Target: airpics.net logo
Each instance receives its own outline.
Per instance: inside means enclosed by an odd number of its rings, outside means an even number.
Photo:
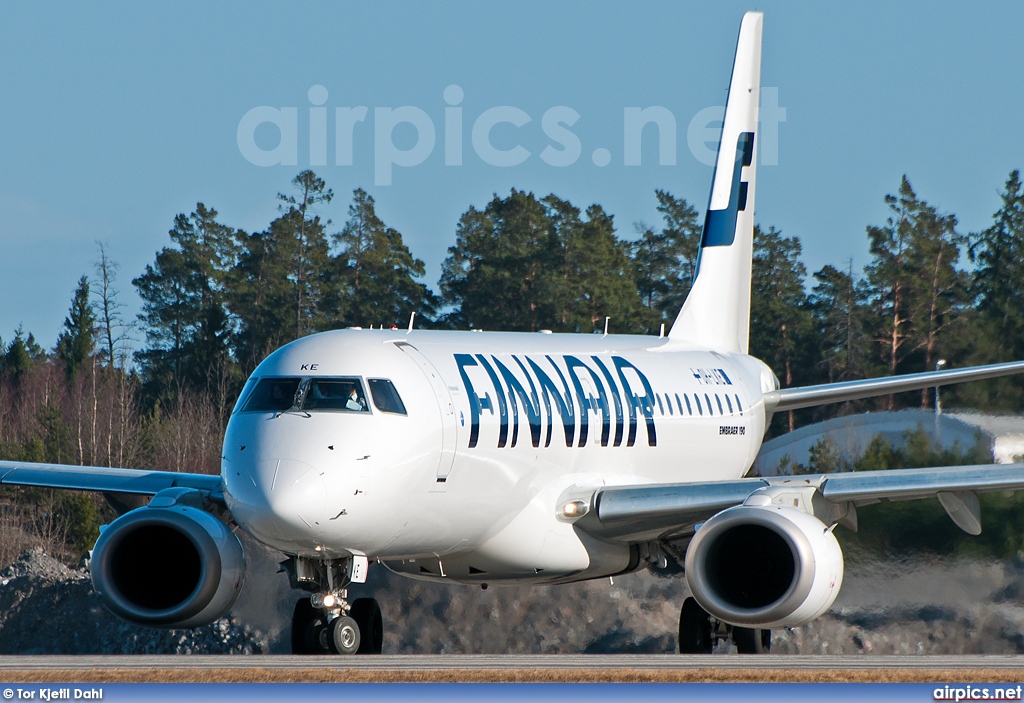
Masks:
[[[355,141],[372,138],[372,155],[375,186],[392,185],[396,168],[414,168],[427,162],[437,149],[443,150],[443,165],[457,168],[473,158],[486,165],[507,168],[519,166],[534,158],[553,168],[572,166],[584,158],[585,146],[573,128],[583,118],[576,110],[566,105],[551,106],[539,118],[539,130],[548,143],[537,154],[524,147],[519,140],[535,141],[537,135],[523,132],[538,127],[533,115],[517,107],[502,104],[468,116],[462,106],[465,94],[459,85],[450,85],[442,91],[443,103],[434,108],[435,115],[417,106],[383,107],[346,106],[327,107],[329,92],[322,84],[308,89],[308,108],[257,106],[244,113],[237,127],[237,145],[244,159],[257,166],[311,166],[354,166]],[[642,166],[645,139],[655,139],[659,166],[676,166],[678,122],[672,111],[662,106],[622,108],[621,164],[625,166]],[[724,111],[724,106],[709,106],[695,113],[686,126],[686,145],[692,158],[703,165],[714,165]],[[780,124],[786,120],[786,109],[778,105],[778,87],[761,88],[758,149],[760,165],[778,165]],[[588,151],[595,167],[607,167],[615,158],[611,149],[601,146]],[[308,120],[308,131],[301,129],[309,144],[300,144],[300,121]],[[503,133],[500,146],[495,145],[493,137],[498,129]],[[413,140],[395,138],[399,132],[416,135]],[[467,132],[472,155],[464,154]],[[329,135],[333,135],[333,154],[329,154]]]

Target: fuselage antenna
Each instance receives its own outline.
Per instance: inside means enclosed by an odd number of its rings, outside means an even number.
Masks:
[[[606,316],[605,318],[604,331],[604,336],[607,336],[608,332],[610,316]]]
[[[410,318],[407,333],[411,333],[413,329],[414,320],[415,320],[416,313],[417,312],[413,311],[410,316]]]

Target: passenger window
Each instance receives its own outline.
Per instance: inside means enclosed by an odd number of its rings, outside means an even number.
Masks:
[[[698,411],[699,415],[703,417],[704,411],[703,413],[703,408],[700,402],[699,395],[695,393],[694,398]]]
[[[692,416],[693,414],[692,408],[690,402],[689,397],[684,393],[683,397],[686,403],[687,411],[688,415]]]
[[[674,415],[674,411],[670,396],[666,392],[665,397],[665,403],[668,409],[670,415]]]
[[[369,412],[366,399],[359,378],[345,378],[341,379],[312,379],[305,393],[302,409],[307,411],[322,410],[357,412]]]
[[[712,404],[708,395],[709,394],[705,394],[705,400],[709,413],[710,417],[714,415],[713,408]]]
[[[281,412],[286,411],[293,407],[295,400],[295,396],[300,380],[299,378],[264,378],[256,386],[250,395],[243,408],[243,412]]]
[[[736,406],[738,410],[741,415],[743,414],[743,408],[741,403],[740,398],[738,394],[734,396],[736,401]]]
[[[727,394],[725,397],[729,412],[730,415],[734,413],[734,411],[732,403],[730,398]]]
[[[382,412],[407,415],[407,412],[403,402],[392,382],[386,379],[369,379],[368,383],[371,395],[375,406]]]
[[[718,407],[720,415],[724,415],[724,409],[721,401],[721,397],[717,394],[715,394],[716,400]]]
[[[683,415],[684,411],[683,412],[682,402],[678,393],[676,393],[675,398],[680,415]]]
[[[661,396],[657,394],[655,394],[659,410],[659,414],[661,415],[665,414]]]

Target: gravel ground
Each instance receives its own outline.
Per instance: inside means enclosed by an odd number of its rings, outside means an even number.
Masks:
[[[381,602],[386,622],[385,653],[664,653],[674,651],[678,608],[686,594],[681,578],[660,577],[647,572],[619,578],[558,587],[482,589],[462,586],[441,586],[399,578],[374,565],[369,584],[353,588],[352,597],[375,595]],[[842,593],[830,612],[808,625],[774,632],[773,654],[1024,654],[1024,558],[1008,563],[915,558],[896,563],[850,559]],[[69,568],[39,551],[30,551],[0,573],[0,654],[242,654],[287,653],[289,611],[300,594],[289,590],[274,554],[247,543],[250,567],[243,593],[232,612],[208,626],[185,631],[167,631],[134,626],[114,617],[100,604],[85,568]]]

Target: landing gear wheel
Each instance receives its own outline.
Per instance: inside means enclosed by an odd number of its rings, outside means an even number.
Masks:
[[[771,644],[771,629],[757,629],[738,627],[733,628],[732,638],[739,654],[765,654],[769,653]]]
[[[291,632],[291,650],[293,654],[321,654],[327,651],[320,645],[319,630],[322,630],[324,623],[321,612],[313,607],[309,598],[301,598],[296,604],[293,612]]]
[[[335,619],[325,628],[328,636],[329,643],[333,651],[339,654],[348,655],[354,654],[360,649],[360,633],[359,626],[353,618],[347,616],[343,616]]]
[[[681,611],[679,625],[678,644],[679,652],[683,654],[711,654],[713,647],[712,628],[710,615],[700,607],[692,597],[687,597],[684,602]]]
[[[360,635],[360,643],[356,654],[382,654],[383,631],[381,610],[377,601],[371,598],[361,598],[354,601],[349,615],[357,624]]]
[[[291,640],[293,654],[304,654],[308,655],[327,654],[332,652],[327,636],[326,627],[327,623],[325,615],[322,611],[313,607],[309,598],[303,598],[297,602],[293,612]]]

